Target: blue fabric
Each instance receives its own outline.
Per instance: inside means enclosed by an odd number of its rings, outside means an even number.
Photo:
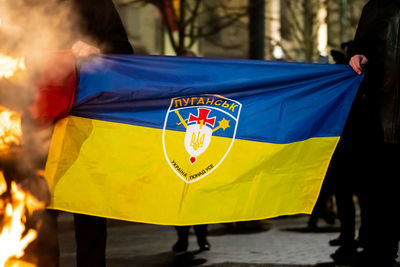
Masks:
[[[166,116],[173,97],[203,97],[207,95],[218,95],[242,103],[240,114],[234,114],[238,119],[236,138],[271,143],[287,143],[305,140],[314,137],[340,136],[353,100],[363,77],[358,75],[347,65],[314,64],[243,60],[223,60],[200,58],[186,58],[155,56],[102,55],[90,58],[81,63],[79,69],[79,85],[71,112],[72,115],[94,119],[141,126],[163,129]],[[167,124],[166,129],[182,131],[182,127]],[[230,136],[229,132],[219,131],[215,135]],[[185,118],[189,116],[181,109]]]

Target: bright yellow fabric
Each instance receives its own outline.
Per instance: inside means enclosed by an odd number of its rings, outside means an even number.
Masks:
[[[185,183],[172,169],[168,163],[163,150],[163,130],[88,119],[70,116],[58,122],[55,129],[46,168],[45,174],[53,194],[51,208],[124,220],[149,223],[173,225],[186,225],[251,220],[301,213],[310,213],[315,203],[331,156],[340,137],[313,138],[305,141],[287,144],[275,144],[241,140],[235,139],[230,151],[222,163],[207,176],[193,183]],[[176,137],[178,141],[184,139],[185,132],[169,131],[166,139]],[[216,142],[225,148],[230,139],[214,136],[212,142]],[[179,142],[176,149],[182,149]],[[175,148],[170,145],[169,150]]]

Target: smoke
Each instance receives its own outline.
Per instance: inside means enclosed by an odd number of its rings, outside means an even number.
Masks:
[[[1,29],[4,34],[2,40],[2,50],[10,54],[16,53],[24,54],[34,61],[40,60],[42,54],[52,50],[70,48],[71,42],[79,35],[76,31],[76,14],[72,7],[71,1],[49,0],[0,0],[4,2],[1,6],[3,7],[0,13],[2,20],[2,24]]]
[[[26,69],[9,78],[0,78],[0,105],[18,112],[22,114],[23,144],[21,151],[17,156],[18,160],[18,166],[23,174],[28,170],[42,169],[48,152],[52,127],[39,127],[32,118],[29,108],[36,96],[35,81],[43,68],[44,60],[51,51],[70,49],[73,43],[82,36],[79,30],[79,19],[71,1],[61,0],[0,0],[0,54],[12,57],[24,57]],[[56,70],[59,66],[54,66]],[[58,69],[58,72],[63,73]]]

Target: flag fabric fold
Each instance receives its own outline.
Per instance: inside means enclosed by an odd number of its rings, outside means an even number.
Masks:
[[[310,213],[316,201],[329,162],[338,141],[362,77],[357,75],[349,66],[240,60],[226,60],[148,56],[107,56],[91,57],[80,64],[78,86],[69,116],[57,122],[47,163],[45,174],[52,191],[52,208],[118,219],[157,224],[184,225],[250,220],[300,213]]]

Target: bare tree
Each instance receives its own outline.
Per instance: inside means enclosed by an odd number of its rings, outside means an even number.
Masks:
[[[328,40],[330,47],[336,48],[340,48],[341,43],[349,41],[353,39],[358,23],[361,12],[363,5],[369,0],[327,0],[328,14],[328,24],[329,40]]]
[[[249,31],[249,59],[265,59],[265,8],[266,0],[249,0]]]
[[[282,0],[281,5],[282,14],[281,23],[282,40],[278,44],[282,49],[284,54],[287,59],[292,60],[297,59],[302,57],[305,61],[310,62],[315,61],[318,55],[318,31],[320,24],[318,14],[321,4],[321,0],[300,0],[296,1],[288,0]]]
[[[131,5],[135,4],[148,5],[154,5],[158,9],[163,21],[163,23],[168,34],[171,45],[177,55],[182,55],[190,51],[195,43],[199,40],[216,34],[226,28],[231,26],[243,18],[247,16],[247,4],[235,4],[239,1],[227,0],[126,0],[119,5]]]
[[[347,22],[348,20],[348,25],[352,31],[352,33],[354,33],[357,27],[361,14],[362,8],[368,1],[369,0],[347,0],[348,2],[348,11],[346,14],[348,17]]]

